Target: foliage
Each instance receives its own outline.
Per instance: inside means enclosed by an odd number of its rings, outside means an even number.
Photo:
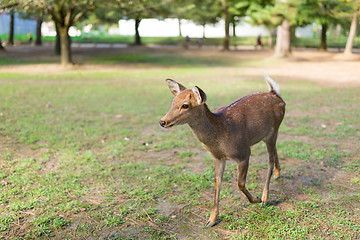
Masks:
[[[0,0],[0,9],[10,9],[18,6],[19,5],[18,0]]]
[[[271,1],[249,1],[249,6],[247,10],[246,15],[250,17],[249,23],[256,25],[263,25],[271,27],[278,25],[278,22],[275,16],[274,9],[274,3]]]
[[[336,16],[335,9],[337,9],[341,2],[334,0],[320,0],[322,1],[314,0],[308,0],[300,2],[298,13],[299,13],[298,21],[298,25],[306,25],[310,24],[314,22],[320,24],[328,24],[326,25],[338,23],[338,19]]]
[[[156,1],[158,0],[135,0],[133,1],[120,1],[118,4],[118,8],[122,13],[122,15],[126,18],[130,19],[141,18],[139,19],[148,18],[162,18],[162,16],[165,16],[169,14],[168,4],[169,0]]]
[[[203,26],[206,24],[215,24],[220,19],[221,15],[221,5],[219,1],[205,0],[195,0],[194,2],[194,6],[186,15],[188,19],[190,19],[196,23]]]

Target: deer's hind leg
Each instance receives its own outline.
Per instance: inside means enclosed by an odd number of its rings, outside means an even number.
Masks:
[[[248,151],[240,158],[236,159],[238,164],[238,186],[239,190],[243,192],[251,203],[260,203],[261,201],[261,199],[257,197],[255,197],[249,192],[245,186],[247,174],[248,172],[249,161],[250,153],[250,149],[248,149]]]
[[[265,205],[268,200],[269,196],[269,189],[271,177],[273,173],[274,167],[275,164],[275,171],[274,175],[275,179],[279,177],[280,175],[280,166],[277,153],[276,144],[277,136],[277,132],[276,132],[269,138],[265,140],[264,140],[266,144],[269,157],[267,175],[265,184],[262,197],[262,205]]]

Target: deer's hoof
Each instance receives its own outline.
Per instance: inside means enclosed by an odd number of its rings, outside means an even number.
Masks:
[[[266,202],[261,202],[261,206],[266,206]]]
[[[274,178],[275,180],[279,178],[280,176],[280,170],[275,170],[274,174]]]
[[[256,204],[257,203],[261,203],[262,201],[259,197],[255,197],[251,203]]]
[[[205,225],[205,227],[212,227],[217,224],[215,223],[217,222],[214,222],[208,221]]]

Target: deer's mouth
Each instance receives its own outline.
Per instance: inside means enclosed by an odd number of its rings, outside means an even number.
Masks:
[[[175,125],[173,124],[169,124],[165,121],[160,121],[159,123],[161,127],[165,128],[169,128]]]
[[[167,124],[162,127],[164,128],[170,128],[174,126],[174,124]]]

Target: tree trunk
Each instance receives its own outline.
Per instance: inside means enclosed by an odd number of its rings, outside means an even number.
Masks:
[[[295,42],[296,36],[296,26],[290,26],[290,34],[291,32],[290,41],[290,52],[291,50],[291,44],[294,40]]]
[[[346,45],[344,52],[345,57],[346,56],[348,56],[352,55],[352,51],[354,39],[356,34],[358,19],[358,14],[359,10],[357,6],[353,15],[352,24],[351,22],[350,30]],[[355,4],[357,4],[357,1],[355,1]]]
[[[135,22],[135,43],[133,44],[137,45],[141,45],[141,43],[142,45],[140,36],[139,32],[139,28],[138,30],[141,20],[139,17],[136,17]]]
[[[5,49],[2,44],[2,41],[0,37],[0,50],[4,51]]]
[[[337,37],[339,37],[341,33],[341,25],[339,24],[337,24],[335,30],[334,36]]]
[[[327,48],[327,39],[326,32],[327,34],[328,25],[326,24],[322,24],[321,37],[321,42],[319,48],[320,50],[324,50],[324,52]]]
[[[70,38],[68,34],[69,27],[59,26],[61,51],[61,64],[64,66],[72,64],[71,47]]]
[[[179,37],[181,37],[182,39],[183,35],[182,37],[181,24],[181,20],[178,16],[178,23],[179,33]]]
[[[60,56],[61,52],[61,46],[60,33],[59,28],[57,23],[55,21],[56,35],[55,50],[55,54],[59,56]]]
[[[41,17],[37,20],[36,29],[36,36],[35,45],[42,45],[42,39],[41,28],[43,21],[42,17]]]
[[[275,51],[275,56],[281,58],[289,56],[291,51],[291,36],[290,27],[289,23],[287,19],[283,19],[282,23],[278,26],[277,31],[277,35]]]
[[[9,45],[13,45],[14,43],[14,13],[15,12],[11,11],[10,16],[10,25],[9,36],[8,43]]]
[[[223,42],[223,50],[229,50],[230,42],[229,32],[230,26],[229,15],[228,11],[227,0],[222,0],[223,14],[223,15],[225,22],[225,36]]]
[[[232,22],[233,32],[233,37],[236,37],[236,26],[235,19],[233,23]]]
[[[206,24],[203,24],[203,36],[204,40],[206,37],[205,32],[205,28]]]
[[[271,49],[273,49],[273,37],[272,30],[270,26],[266,26],[268,33],[268,47]]]

